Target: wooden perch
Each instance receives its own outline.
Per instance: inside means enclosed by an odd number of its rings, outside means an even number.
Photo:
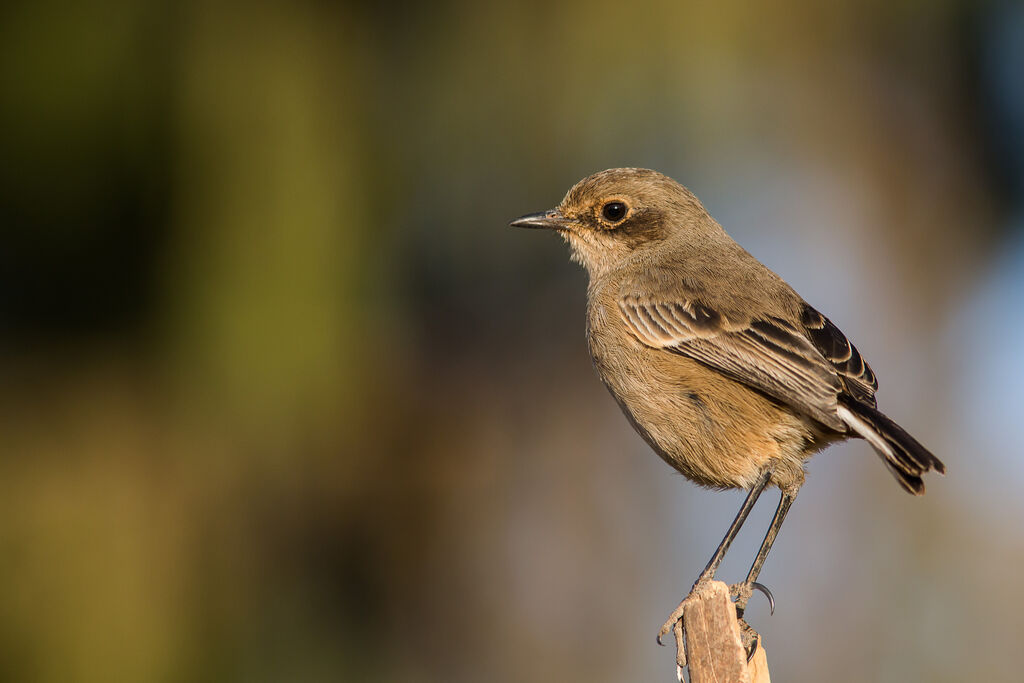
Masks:
[[[719,581],[712,581],[691,595],[692,599],[685,609],[682,624],[685,635],[685,659],[681,636],[681,625],[676,624],[678,676],[681,682],[683,665],[688,667],[690,683],[770,683],[766,654],[761,645],[760,637],[750,631],[757,639],[756,651],[748,664],[743,642],[741,626],[736,614],[735,606],[730,597],[728,585]]]

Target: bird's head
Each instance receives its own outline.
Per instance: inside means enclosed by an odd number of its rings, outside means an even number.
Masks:
[[[570,244],[573,259],[583,265],[592,277],[612,271],[640,250],[652,247],[691,227],[702,223],[707,214],[694,195],[684,187],[665,175],[648,169],[618,168],[603,171],[583,179],[570,189],[562,201],[555,209],[523,216],[510,223],[515,227],[554,229]]]

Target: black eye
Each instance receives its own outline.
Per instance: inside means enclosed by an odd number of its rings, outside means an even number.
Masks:
[[[602,216],[610,222],[616,223],[622,220],[625,216],[628,210],[626,204],[620,201],[612,201],[605,204],[602,208]]]

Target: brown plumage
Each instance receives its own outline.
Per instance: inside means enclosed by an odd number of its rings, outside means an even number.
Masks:
[[[512,226],[553,228],[568,241],[574,258],[589,272],[587,329],[590,352],[599,375],[635,429],[666,462],[693,481],[708,487],[750,489],[750,506],[767,484],[779,486],[784,497],[750,575],[737,591],[741,610],[769,547],[804,478],[803,461],[830,443],[856,437],[868,439],[902,487],[915,495],[925,492],[921,475],[930,470],[945,471],[943,463],[876,408],[874,373],[839,328],[804,301],[791,287],[732,240],[687,189],[662,174],[647,169],[610,169],[584,179],[573,187],[556,209],[519,218]],[[746,513],[742,513],[698,582],[710,579]]]

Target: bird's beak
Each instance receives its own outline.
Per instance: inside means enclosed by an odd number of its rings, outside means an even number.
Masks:
[[[550,210],[546,211],[524,215],[511,222],[510,226],[515,227],[539,229],[557,229],[564,228],[569,221],[557,210]]]

